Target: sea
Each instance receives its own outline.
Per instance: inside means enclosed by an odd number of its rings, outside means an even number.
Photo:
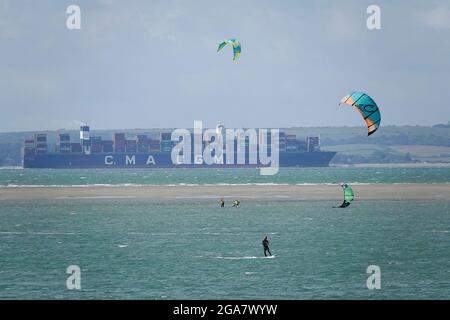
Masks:
[[[239,208],[233,208],[227,199],[225,208],[218,208],[217,198],[175,199],[83,198],[44,200],[7,200],[2,198],[2,190],[9,188],[61,186],[66,187],[148,185],[259,185],[336,184],[343,182],[354,184],[396,184],[413,183],[450,184],[450,171],[448,167],[371,166],[367,167],[283,168],[276,176],[260,176],[258,169],[169,169],[147,170],[39,170],[12,168],[0,169],[0,299],[296,299],[450,299],[450,200],[420,201],[371,201],[357,200],[345,210],[332,208],[334,201],[270,199],[243,199]],[[267,234],[273,256],[264,257],[261,241]]]

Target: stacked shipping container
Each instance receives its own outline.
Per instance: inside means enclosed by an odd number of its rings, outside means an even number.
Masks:
[[[162,132],[160,136],[161,136],[160,142],[161,140],[161,151],[164,152],[171,152],[173,144],[171,138],[171,133],[169,132]]]
[[[137,138],[137,152],[140,153],[148,153],[149,151],[149,141],[147,135],[138,135]]]
[[[94,136],[92,137],[91,138],[91,152],[94,153],[102,153],[102,139],[103,138]]]
[[[115,133],[112,140],[103,140],[98,136],[89,137],[89,126],[84,126],[80,128],[80,143],[75,143],[71,142],[70,134],[66,133],[59,133],[57,137],[56,152],[63,153],[126,153],[132,154],[135,153],[164,152],[171,152],[173,147],[174,143],[171,139],[171,132],[160,132],[159,138],[142,134],[138,135],[135,139],[127,140],[124,133]],[[279,136],[279,148],[280,152],[320,152],[320,138],[316,136],[309,136],[305,140],[299,141],[295,134],[286,134],[280,131]],[[54,152],[48,150],[47,138],[46,134],[39,133],[34,135],[34,138],[25,140],[24,153],[28,155],[35,153],[45,153]],[[240,146],[235,139],[234,146],[235,151],[249,151],[249,146],[250,138],[247,136],[243,137],[239,136]],[[267,148],[271,150],[271,132],[268,130],[266,138]],[[203,140],[203,133],[196,136],[191,132],[191,139]],[[211,142],[216,138],[212,138]]]
[[[125,151],[126,138],[124,133],[116,133],[115,132],[113,142],[114,140],[114,151],[117,153],[124,153]]]
[[[111,140],[103,140],[102,143],[102,148],[104,153],[113,153],[114,151],[114,146],[113,148],[114,142]]]
[[[286,135],[285,139],[286,143],[286,151],[289,152],[294,152],[298,150],[296,135],[292,134],[288,134],[290,135]]]
[[[70,140],[70,134],[66,133],[59,133],[57,137],[57,150],[62,153],[70,153],[72,150]]]
[[[36,153],[47,153],[47,135],[45,134],[35,134],[34,140]]]

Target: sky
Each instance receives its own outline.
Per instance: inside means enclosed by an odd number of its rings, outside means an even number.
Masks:
[[[50,1],[0,0],[0,132],[67,129],[76,129],[82,120],[95,129],[170,128],[190,128],[195,120],[202,120],[205,127],[214,127],[219,120],[228,127],[356,126],[365,124],[360,115],[352,107],[338,107],[338,101],[350,91],[364,91],[372,97],[381,109],[382,125],[430,125],[450,122],[450,0],[411,1],[235,0],[152,0],[134,1],[106,0]],[[69,16],[65,10],[74,3],[81,8],[81,30],[69,30],[65,24]],[[217,45],[226,38],[238,38],[242,46],[242,53],[236,62],[232,60],[232,49],[227,47],[217,54]],[[381,8],[381,30],[367,29],[367,7],[374,4]]]

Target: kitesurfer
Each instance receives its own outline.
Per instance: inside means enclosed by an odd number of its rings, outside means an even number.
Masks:
[[[219,202],[221,208],[222,207],[223,208],[225,204],[224,200],[223,199],[222,197]]]
[[[350,202],[348,202],[344,200],[344,202],[338,207],[340,208],[344,208],[350,205]]]
[[[264,236],[266,237],[262,240],[262,244],[264,249],[264,255],[267,256],[267,251],[271,257],[272,255],[269,248],[269,241],[267,236]]]
[[[354,196],[352,188],[347,184],[345,183],[341,183],[340,185],[342,188],[344,192],[344,199],[343,203],[337,208],[345,208],[349,206],[353,200]]]

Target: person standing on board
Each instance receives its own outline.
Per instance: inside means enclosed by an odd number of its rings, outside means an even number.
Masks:
[[[262,244],[264,249],[264,254],[267,258],[267,251],[271,257],[272,255],[269,248],[269,241],[267,236],[264,236],[266,237],[262,240]]]
[[[345,191],[347,187],[348,189],[348,184],[344,183],[341,183],[340,185],[344,192],[344,199],[343,203],[338,207],[340,208],[344,208],[348,207],[351,203],[345,199],[346,195],[345,197]]]
[[[221,208],[222,207],[223,208],[225,204],[224,200],[223,199],[222,197],[219,202]]]

